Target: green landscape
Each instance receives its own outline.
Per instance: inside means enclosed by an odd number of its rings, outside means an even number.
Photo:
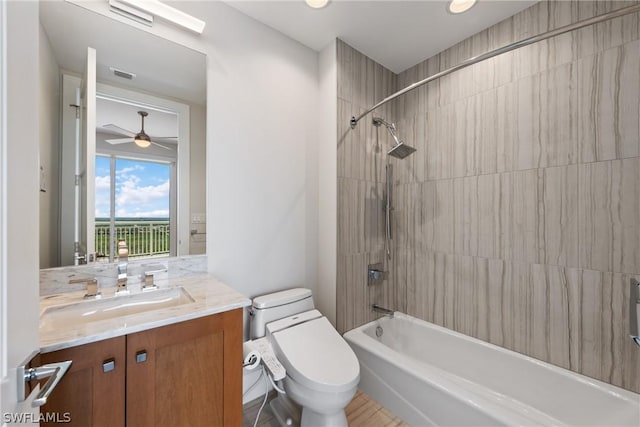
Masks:
[[[115,218],[114,248],[119,240],[126,240],[130,257],[139,257],[159,255],[165,255],[170,253],[170,227],[168,218]],[[110,228],[110,222],[109,218],[95,218],[95,245],[97,258],[108,258],[110,253],[110,241],[111,237]]]

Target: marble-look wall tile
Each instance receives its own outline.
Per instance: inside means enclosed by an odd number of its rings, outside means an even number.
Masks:
[[[538,170],[533,169],[525,171],[508,173],[500,175],[500,203],[499,210],[495,211],[494,215],[500,223],[496,226],[500,231],[499,236],[494,233],[494,238],[501,237],[499,257],[516,261],[522,261],[532,263],[539,263],[541,248],[540,240],[544,215],[539,206],[541,179]]]
[[[451,114],[451,109],[446,109],[436,108],[428,111],[426,116],[425,135],[425,142],[426,148],[423,155],[426,159],[425,166],[425,174],[427,180],[435,180],[444,178],[449,176],[449,166],[447,145],[450,140],[448,137],[448,132]]]
[[[338,140],[337,152],[338,158],[337,165],[338,173],[338,177],[357,179],[365,179],[366,175],[366,144],[364,140],[366,129],[362,126],[358,126],[352,130],[349,124],[349,118],[353,111],[353,104],[342,99],[338,99],[338,118],[337,122],[338,126],[337,136]]]
[[[583,58],[578,63],[579,91],[579,133],[581,162],[590,162],[639,156],[640,132],[640,54],[640,39],[636,41]]]
[[[574,267],[579,267],[578,256],[579,249],[578,232],[578,166],[573,164],[568,166],[547,168],[543,170],[543,189],[537,193],[541,199],[538,203],[540,209],[544,214],[544,221],[543,236],[540,251],[540,261],[547,264]]]
[[[529,264],[518,262],[507,262],[505,265],[506,271],[505,275],[508,281],[504,289],[509,289],[510,292],[508,300],[512,310],[511,313],[510,324],[506,326],[505,337],[505,347],[518,352],[526,354],[532,354],[532,341],[534,325],[532,323],[531,309],[532,305],[531,278],[531,269]]]
[[[477,252],[478,256],[489,258],[499,258],[501,251],[501,229],[500,214],[502,202],[501,185],[500,175],[494,174],[492,175],[481,175],[477,177],[478,227],[478,245]]]
[[[574,36],[571,32],[563,35],[555,37],[518,49],[514,52],[514,74],[517,79],[544,71],[575,60]],[[574,21],[577,13],[575,3],[566,1],[543,1],[513,16],[515,32],[515,41],[536,35],[568,24]]]
[[[579,165],[579,218],[580,264],[581,268],[594,270],[633,273],[640,272],[640,223],[638,219],[638,211],[640,204],[640,158],[618,160]]]
[[[450,177],[463,177],[477,174],[477,166],[476,157],[482,155],[477,149],[480,140],[478,130],[481,125],[481,113],[477,107],[478,97],[472,97],[458,101],[452,106],[450,139],[441,145],[447,148],[446,152],[450,153]],[[425,138],[432,138],[431,134],[427,134]],[[427,172],[426,177],[430,176]],[[424,130],[428,129],[427,125]]]
[[[388,305],[384,305],[382,300],[372,301],[386,308],[401,311],[404,309],[408,313],[411,305],[410,296],[415,292],[416,274],[414,261],[417,255],[416,252],[407,248],[398,247],[394,249],[392,256],[392,260],[384,260],[391,267],[390,272],[391,279],[390,280],[393,290],[393,299],[391,302],[387,301]]]
[[[574,62],[518,80],[517,97],[517,137],[514,156],[514,169],[526,169],[537,167],[557,166],[576,163],[578,159],[577,138],[577,71]]]
[[[338,255],[337,268],[337,304],[336,308],[337,326],[338,331],[342,333],[365,323],[369,317],[369,313],[367,289],[368,285],[367,278],[367,254],[362,253],[355,255]]]
[[[344,254],[346,255],[364,253],[365,249],[365,209],[367,209],[365,203],[367,182],[363,181],[342,178],[338,178],[338,213],[337,218],[338,254]]]
[[[577,275],[575,270],[569,270],[555,266],[547,266],[538,264],[531,267],[531,317],[532,330],[531,355],[535,357],[565,368],[570,368],[570,333],[568,291],[570,283],[577,281]]]
[[[455,256],[441,253],[436,253],[434,257],[434,278],[435,282],[434,301],[434,309],[433,314],[435,323],[448,328],[453,328],[455,313],[453,309],[453,305],[455,300],[455,274],[456,276]]]
[[[640,354],[636,346],[628,336],[627,330],[629,311],[629,279],[636,276],[617,273],[608,273],[597,271],[583,270],[580,274],[580,283],[572,290],[578,302],[576,309],[577,327],[573,332],[576,337],[572,369],[591,377],[629,389],[640,393]]]
[[[636,40],[640,39],[640,13],[631,14],[584,28],[576,31],[575,36],[578,56],[583,57],[615,47]],[[603,0],[599,1],[576,1],[577,7],[578,19],[585,19],[635,4],[637,4],[637,1],[614,1]]]
[[[415,230],[409,215],[413,213],[409,205],[411,197],[409,193],[413,193],[412,188],[415,185],[409,184],[400,184],[392,186],[392,203],[395,209],[390,213],[391,219],[391,235],[393,247],[398,248],[409,248],[410,233]],[[415,203],[415,199],[410,202]]]
[[[454,217],[453,188],[453,180],[442,180],[436,182],[435,201],[435,209],[434,246],[436,251],[447,253],[452,253],[453,249],[454,236],[453,232],[454,224],[453,217]]]
[[[476,258],[476,271],[475,282],[478,289],[478,328],[476,337],[494,344],[507,347],[513,342],[512,329],[512,316],[513,309],[511,293],[512,289],[506,275],[507,271],[505,261],[497,259]]]
[[[384,212],[386,151],[391,147],[391,139],[385,128],[378,128],[373,125],[371,115],[362,119],[353,130],[350,126],[350,117],[361,113],[374,103],[394,92],[397,87],[397,76],[393,73],[338,39],[337,45],[338,127],[337,133],[338,203],[337,236],[338,255],[337,280],[337,328],[342,332],[354,328],[375,318],[370,308],[371,303],[376,302],[382,305],[394,303],[396,298],[390,273],[383,284],[369,287],[367,280],[367,264],[382,261],[385,242],[384,223]],[[396,107],[392,102],[376,111],[376,115],[390,122],[396,122]],[[406,126],[407,132],[413,132],[413,123]],[[391,271],[393,267],[387,260],[386,271]]]
[[[383,250],[385,243],[385,221],[383,208],[384,204],[384,183],[366,181],[365,183],[364,204],[364,232],[365,248],[366,252],[371,253]]]
[[[337,39],[336,43],[337,77],[338,75],[337,84],[337,98],[345,100],[354,100],[353,93],[353,81],[352,83],[353,74],[351,73],[353,57],[355,50],[339,39]]]
[[[470,336],[475,336],[476,332],[478,317],[477,313],[478,309],[476,290],[474,258],[469,256],[454,256],[454,267],[453,302],[451,309],[453,316],[453,324],[448,325],[445,322],[445,326]]]
[[[424,252],[431,251],[435,251],[436,243],[435,239],[436,235],[438,211],[436,204],[436,181],[429,181],[419,184],[419,190],[418,197],[421,204],[420,215],[418,220],[420,224],[420,230],[418,236],[416,236],[416,249]]]
[[[457,254],[477,256],[478,246],[478,235],[479,229],[478,218],[478,177],[470,176],[472,177],[453,179],[454,215],[454,252]]]

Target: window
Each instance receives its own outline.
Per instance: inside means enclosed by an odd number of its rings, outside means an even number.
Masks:
[[[118,240],[126,240],[130,257],[147,257],[172,255],[172,241],[175,237],[171,226],[172,196],[175,192],[172,177],[174,167],[173,163],[127,158],[113,156],[96,156],[95,239],[97,261],[114,262]]]

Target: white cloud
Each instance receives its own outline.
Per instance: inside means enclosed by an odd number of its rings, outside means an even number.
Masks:
[[[108,175],[104,176],[96,176],[95,179],[95,188],[96,192],[100,191],[101,190],[106,190],[108,191],[110,187],[110,177],[111,176]]]
[[[134,164],[116,170],[116,213],[116,217],[160,217],[165,218],[169,216],[169,206],[170,182],[167,178],[159,180],[157,176],[152,176],[146,171],[144,165]],[[110,217],[110,175],[105,176],[97,176],[95,181],[96,197],[96,204],[95,211],[96,217]]]
[[[110,176],[109,175],[105,176],[96,176],[95,181],[95,217],[109,217],[110,213]]]
[[[145,169],[143,165],[139,164],[134,164],[134,165],[116,170],[116,175],[118,175],[124,177],[128,176],[130,172],[138,171],[142,171]]]
[[[120,185],[119,192],[116,198],[116,202],[117,206],[122,207],[148,204],[159,201],[168,200],[170,189],[170,182],[167,180],[158,185],[138,186],[140,180],[137,176],[132,176]]]

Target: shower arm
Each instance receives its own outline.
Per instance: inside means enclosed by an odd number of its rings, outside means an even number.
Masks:
[[[465,60],[459,64],[414,83],[387,97],[356,117],[352,116],[350,120],[351,129],[354,129],[359,121],[373,111],[404,94],[410,91],[454,72],[488,59],[510,51],[572,31],[588,26],[636,12],[640,12],[640,4],[623,8],[587,19],[521,40],[480,55]],[[388,123],[382,121],[382,123],[388,127]],[[374,124],[376,123],[376,119],[374,119]]]
[[[390,123],[379,117],[374,117],[373,120],[373,124],[378,127],[383,124],[387,129],[393,138],[396,145],[396,146],[401,144],[401,142],[397,135],[397,129],[395,123]]]

